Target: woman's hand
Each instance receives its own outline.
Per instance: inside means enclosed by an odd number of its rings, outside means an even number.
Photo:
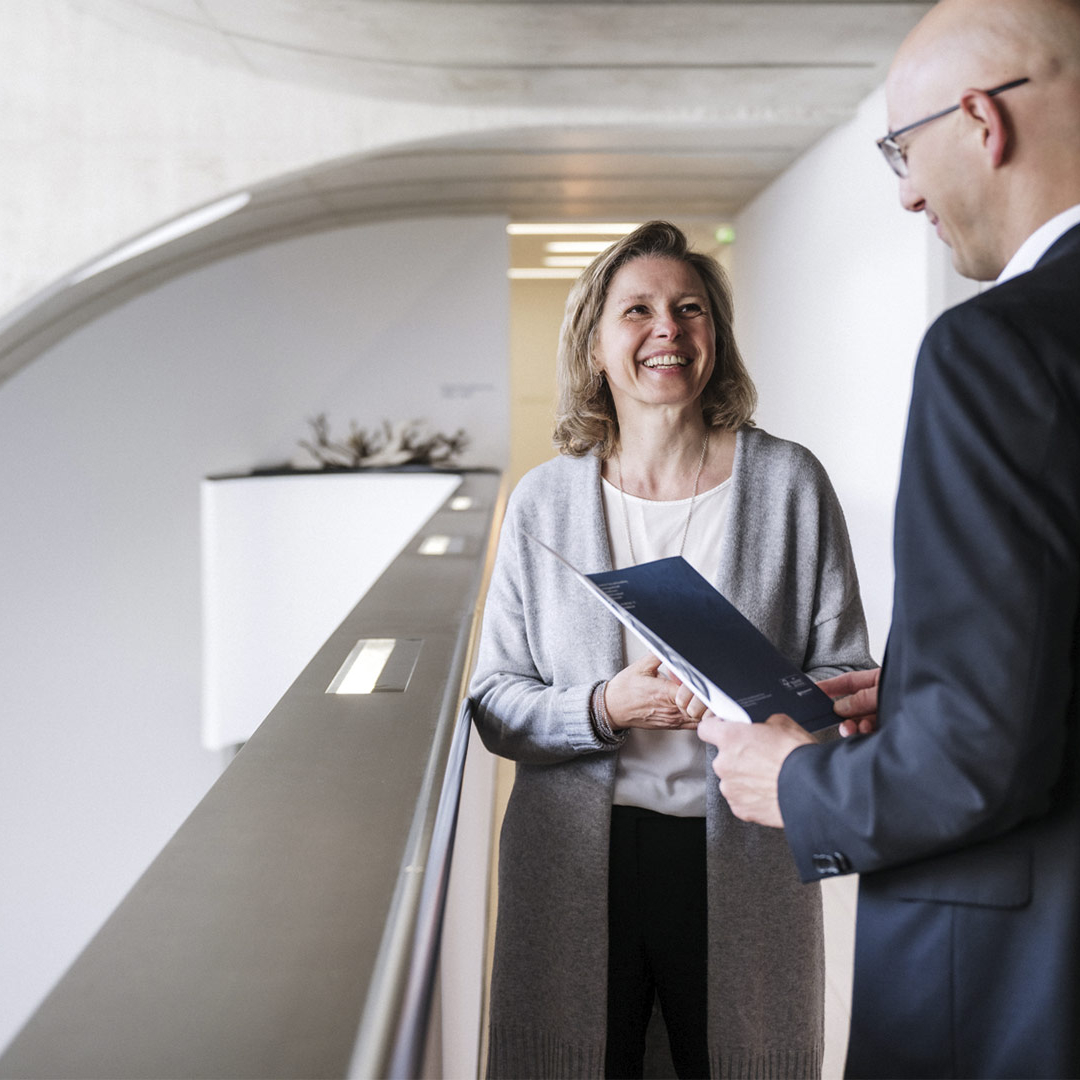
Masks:
[[[852,671],[818,682],[818,687],[834,699],[834,712],[844,719],[838,729],[841,735],[869,734],[877,729],[877,708],[880,668],[869,670]]]
[[[709,709],[707,704],[695,695],[689,687],[677,680],[673,674],[669,676],[675,683],[676,688],[675,703],[686,716],[693,721],[699,721],[707,716],[710,717],[714,715]]]
[[[656,730],[696,729],[697,721],[680,710],[674,699],[680,684],[657,674],[662,661],[653,656],[647,656],[629,665],[607,682],[604,699],[610,725],[615,730],[633,727]]]

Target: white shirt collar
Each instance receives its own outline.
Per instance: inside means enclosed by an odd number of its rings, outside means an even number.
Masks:
[[[1039,260],[1062,235],[1080,222],[1080,203],[1052,218],[1036,230],[1021,246],[1007,264],[994,283],[999,284],[1032,269]]]

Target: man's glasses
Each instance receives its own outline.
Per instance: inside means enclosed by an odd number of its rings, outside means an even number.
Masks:
[[[932,121],[941,118],[961,108],[959,103],[910,124],[890,132],[876,143],[893,172],[899,177],[904,178],[908,175],[905,149],[896,142],[896,138]],[[1029,82],[1031,79],[1024,77],[986,91],[990,97]]]

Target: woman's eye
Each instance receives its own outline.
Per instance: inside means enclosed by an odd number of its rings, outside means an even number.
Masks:
[[[697,303],[689,303],[681,306],[680,310],[685,314],[694,315],[702,314],[703,310],[701,305]]]

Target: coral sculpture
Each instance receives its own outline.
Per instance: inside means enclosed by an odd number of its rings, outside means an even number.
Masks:
[[[381,429],[371,433],[350,421],[350,435],[342,441],[332,440],[326,415],[321,414],[309,422],[313,435],[312,440],[300,440],[299,445],[308,452],[327,470],[368,467],[372,468],[408,465],[448,465],[468,444],[463,428],[451,436],[429,431],[420,421],[384,421]]]

